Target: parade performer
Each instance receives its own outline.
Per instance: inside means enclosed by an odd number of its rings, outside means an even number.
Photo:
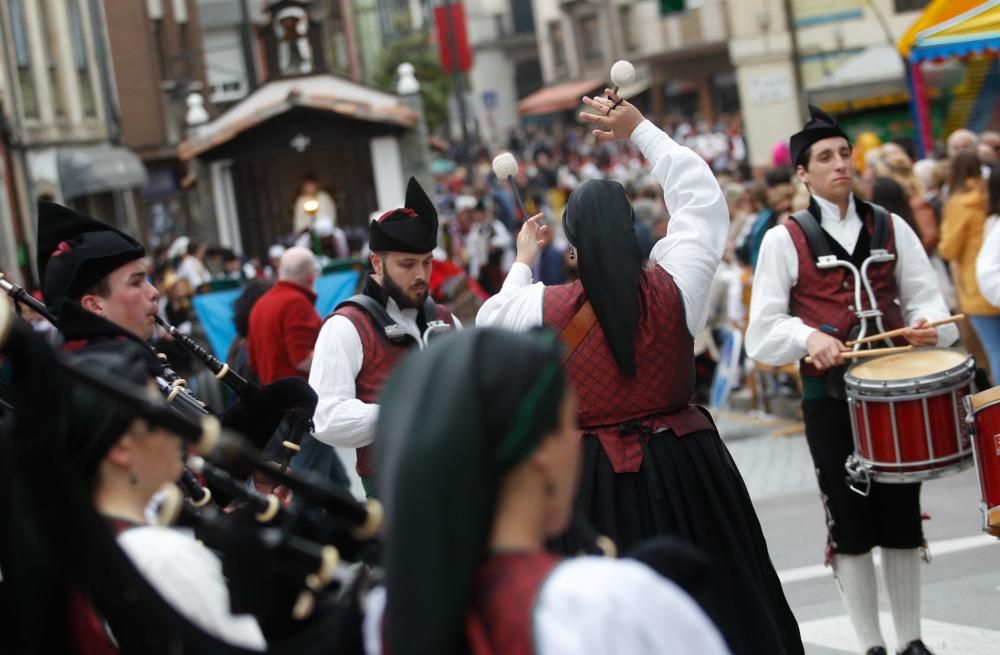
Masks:
[[[262,651],[268,646],[254,617],[232,613],[227,582],[218,557],[189,533],[147,524],[146,508],[155,492],[178,478],[182,467],[181,439],[169,430],[149,422],[132,403],[114,400],[84,383],[68,382],[58,372],[51,349],[40,339],[23,338],[5,351],[11,355],[17,410],[8,452],[16,464],[11,481],[18,525],[11,533],[18,564],[5,572],[19,600],[14,616],[18,630],[5,633],[11,644],[19,637],[27,652],[62,652],[104,654],[140,652],[165,653],[210,643],[213,647],[189,652],[235,652],[225,644]],[[123,339],[116,350],[82,350],[63,361],[109,379],[138,396],[156,396],[144,347]]]
[[[63,348],[68,351],[90,350],[116,351],[124,340],[141,344],[147,353],[150,373],[157,377],[164,375],[165,365],[148,343],[156,331],[159,292],[149,281],[145,261],[145,249],[138,241],[114,227],[71,209],[54,203],[41,201],[38,205],[38,271],[45,303],[57,319],[58,327],[65,341]],[[253,398],[240,399],[221,416],[224,424],[245,434],[256,444],[265,445],[281,420],[285,410],[315,402],[305,380],[286,378],[260,388],[254,388]]]
[[[446,308],[435,303],[428,295],[432,256],[438,238],[438,216],[433,204],[415,179],[410,178],[404,207],[389,211],[371,223],[369,232],[370,260],[374,273],[366,280],[362,293],[341,303],[323,324],[316,342],[309,382],[320,398],[314,417],[316,438],[330,445],[357,449],[357,470],[369,496],[374,494],[374,465],[370,451],[378,408],[377,396],[397,360],[413,347],[423,347],[428,328],[458,326],[458,322]]]
[[[812,197],[809,209],[765,235],[755,275],[746,344],[750,358],[771,365],[784,365],[811,355],[813,364],[802,364],[803,411],[807,437],[827,515],[828,557],[862,649],[873,655],[887,652],[879,626],[876,578],[871,549],[882,547],[882,568],[897,635],[905,655],[930,653],[920,638],[919,550],[925,543],[921,529],[920,484],[873,484],[867,498],[851,491],[845,482],[845,460],[853,451],[852,430],[843,388],[842,352],[859,320],[854,305],[854,284],[843,268],[819,269],[806,230],[818,225],[829,248],[840,258],[860,264],[878,239],[896,261],[869,266],[868,271],[887,330],[910,325],[904,339],[914,345],[951,345],[958,337],[954,324],[928,329],[924,323],[946,318],[949,314],[920,239],[902,219],[852,195],[852,148],[847,136],[829,115],[811,106],[812,117],[803,130],[791,136],[790,147],[798,178],[808,186]]]
[[[366,619],[369,651],[400,655],[503,654],[602,653],[713,655],[728,652],[720,636],[697,604],[675,585],[634,560],[584,556],[565,560],[545,551],[546,538],[561,532],[569,524],[579,469],[575,397],[562,365],[563,349],[556,334],[547,330],[525,334],[478,328],[447,336],[403,362],[386,386],[376,430],[379,493],[387,507],[386,594],[370,597],[372,609]]]
[[[706,323],[708,290],[722,256],[730,220],[721,189],[705,162],[691,150],[680,146],[609,89],[608,96],[583,99],[597,113],[580,116],[599,128],[594,134],[601,140],[630,138],[651,163],[671,216],[668,235],[654,245],[650,258],[656,264],[645,269],[635,233],[633,210],[620,184],[598,180],[587,181],[570,194],[562,225],[579,265],[580,281],[551,287],[532,283],[531,268],[540,248],[537,216],[527,221],[518,237],[518,256],[499,294],[484,303],[476,323],[525,330],[543,323],[561,331],[570,351],[567,362],[568,377],[580,399],[578,418],[583,435],[583,474],[577,505],[598,531],[611,537],[624,550],[653,535],[673,535],[689,541],[710,556],[717,576],[706,607],[735,653],[803,653],[799,632],[768,554],[763,534],[739,472],[706,411],[688,404],[694,391],[693,337]]]
[[[81,385],[71,391],[68,410],[63,415],[67,453],[78,466],[83,481],[90,490],[94,506],[116,536],[117,543],[160,595],[187,619],[218,639],[254,650],[265,650],[266,643],[255,618],[249,615],[234,615],[230,609],[230,597],[220,559],[189,532],[147,524],[145,510],[154,494],[164,485],[178,480],[181,472],[181,439],[174,434],[136,418],[121,403],[110,408],[98,394]],[[140,347],[127,342],[118,352],[82,353],[75,359],[120,380],[153,390],[152,381],[145,367],[145,356]],[[106,635],[94,632],[84,597],[75,594],[71,599],[72,634],[83,644]]]

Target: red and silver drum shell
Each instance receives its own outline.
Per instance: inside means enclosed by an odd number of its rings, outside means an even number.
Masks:
[[[920,482],[960,471],[973,465],[971,443],[963,424],[964,411],[962,399],[970,393],[975,367],[973,357],[957,349],[930,348],[875,358],[853,367],[845,377],[855,448],[855,457],[875,481],[893,483]],[[886,367],[906,359],[908,364],[921,363],[916,358],[923,358],[930,370],[914,377],[878,379],[853,375],[862,366],[880,365]],[[943,358],[961,362],[939,370],[933,370],[934,360]]]
[[[978,476],[981,502],[980,507],[983,517],[983,530],[990,534],[1000,537],[1000,385],[966,398],[965,403],[967,411],[966,419],[972,444]]]

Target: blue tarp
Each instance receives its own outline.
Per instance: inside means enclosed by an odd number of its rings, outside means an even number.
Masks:
[[[225,291],[195,295],[193,303],[195,311],[204,329],[210,345],[216,357],[223,360],[226,356],[230,345],[237,335],[233,323],[233,303],[242,292],[242,288]],[[354,270],[322,275],[317,279],[316,286],[317,299],[316,308],[320,316],[327,316],[338,303],[352,295],[358,283],[359,272]]]

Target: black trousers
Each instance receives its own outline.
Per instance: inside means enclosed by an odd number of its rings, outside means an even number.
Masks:
[[[816,470],[820,489],[826,510],[830,545],[835,553],[853,555],[866,553],[876,546],[895,548],[916,548],[923,545],[920,503],[920,483],[894,484],[872,482],[869,497],[862,496],[848,488],[845,460],[854,450],[848,405],[846,401],[825,398],[802,401],[807,440]]]

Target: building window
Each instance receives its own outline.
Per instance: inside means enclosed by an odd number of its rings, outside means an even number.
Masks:
[[[930,0],[894,0],[894,8],[897,13],[922,9],[929,4]]]
[[[42,22],[45,28],[46,37],[44,45],[47,74],[50,91],[53,112],[56,117],[65,117],[65,107],[63,91],[59,77],[57,54],[60,42],[58,26],[54,23],[49,0],[40,0],[39,7]]]
[[[588,61],[596,60],[601,58],[603,54],[601,43],[600,26],[596,15],[581,18],[579,25],[581,47],[584,59]]]
[[[534,33],[534,20],[531,0],[512,0],[511,4],[511,8],[513,23],[513,29],[515,34],[527,34]]]
[[[565,44],[563,34],[561,21],[555,20],[548,23],[549,40],[552,51],[554,66],[559,69],[564,68],[566,64]]]
[[[23,0],[10,0],[10,8],[15,60],[17,68],[18,84],[24,115],[29,118],[35,118],[39,117],[37,97],[32,77],[32,65],[26,19],[24,11]]]
[[[623,38],[625,50],[630,53],[638,50],[638,45],[635,38],[635,32],[632,21],[633,9],[632,5],[621,5],[619,8],[619,17]]]
[[[70,33],[74,64],[76,71],[84,114],[91,117],[96,116],[96,106],[94,90],[90,71],[83,25],[83,19],[79,0],[67,0]]]

